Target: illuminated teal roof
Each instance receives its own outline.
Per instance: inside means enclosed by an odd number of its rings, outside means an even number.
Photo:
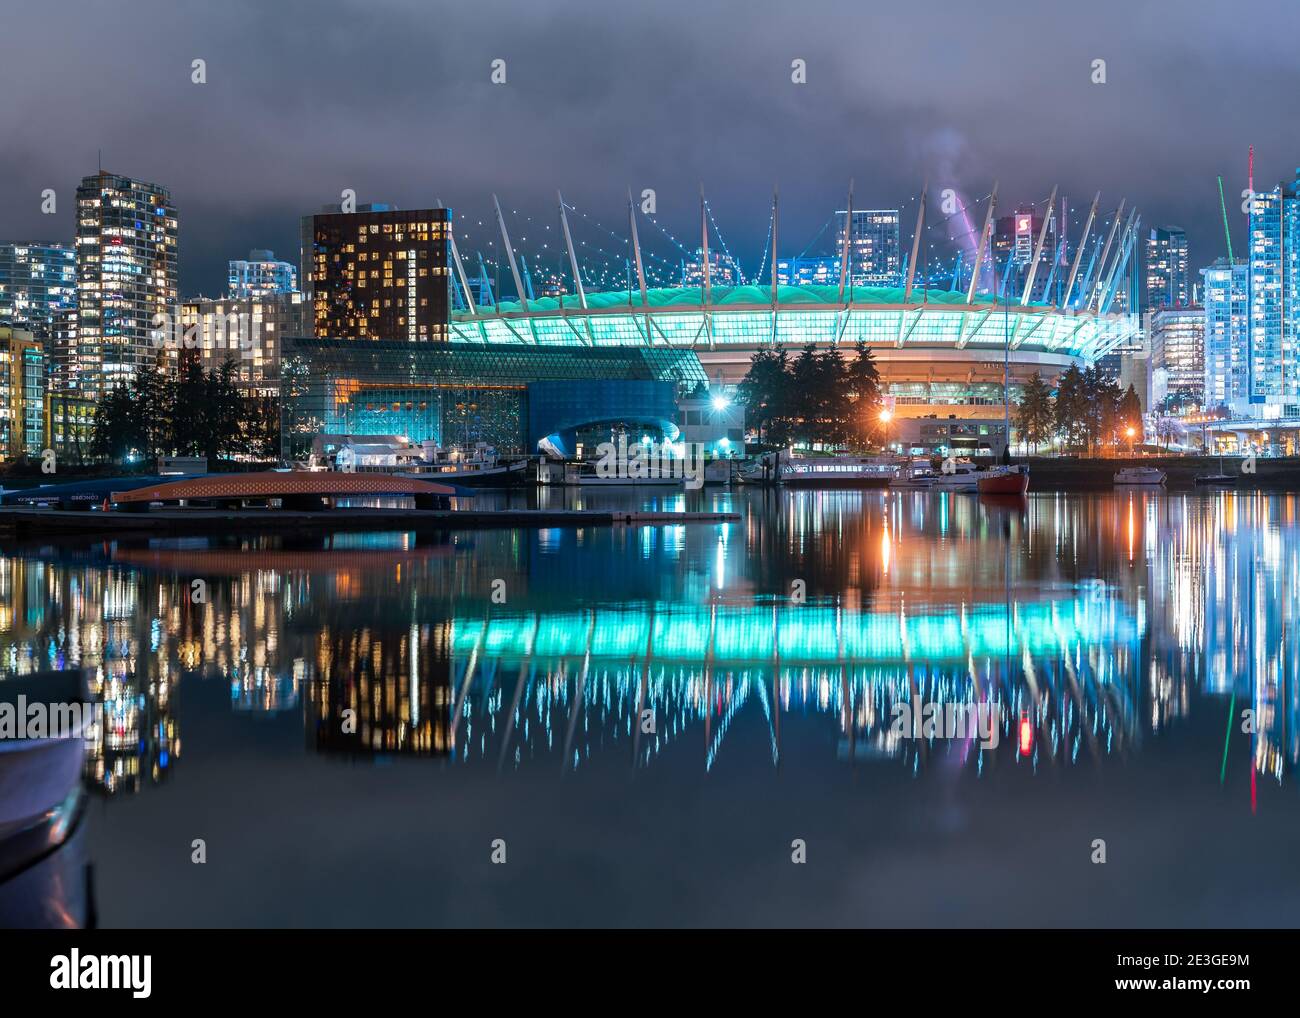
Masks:
[[[837,285],[784,285],[777,288],[778,304],[783,305],[837,306],[843,304]],[[716,286],[711,288],[712,307],[756,305],[771,305],[771,287],[766,285]],[[702,305],[702,287],[648,288],[646,301],[651,308],[698,307]],[[850,293],[853,304],[904,304],[904,288],[895,287],[854,286]],[[588,308],[594,310],[624,307],[641,308],[639,290],[586,293]],[[912,303],[924,302],[937,305],[965,305],[965,293],[936,290],[925,291],[918,287],[912,292]],[[530,312],[549,312],[562,309],[571,311],[580,308],[577,296],[571,294],[561,298],[551,296],[528,301]],[[501,313],[517,313],[523,309],[517,301],[502,301],[500,307]],[[976,302],[986,306],[995,301],[992,295],[976,294]],[[469,312],[456,312],[454,319],[469,319]],[[484,306],[480,313],[492,313],[494,309]],[[844,292],[845,299],[851,297],[847,285]],[[1032,306],[1049,306],[1035,302]]]

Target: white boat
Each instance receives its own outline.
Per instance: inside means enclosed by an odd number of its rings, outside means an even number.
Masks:
[[[824,455],[792,455],[782,458],[779,464],[779,482],[788,486],[825,487],[886,488],[897,475],[897,467],[892,457],[828,454]]]
[[[945,468],[935,475],[930,490],[944,492],[977,493],[980,477],[985,473],[970,462],[950,462]]]
[[[894,490],[930,490],[933,486],[937,477],[927,460],[907,462],[900,466],[896,476],[889,482],[889,487]]]
[[[1114,476],[1113,482],[1115,486],[1163,486],[1166,482],[1166,473],[1154,467],[1129,467],[1120,469]]]

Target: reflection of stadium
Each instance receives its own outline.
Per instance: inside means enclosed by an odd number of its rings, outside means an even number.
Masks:
[[[442,756],[473,766],[561,759],[570,767],[612,750],[644,765],[667,751],[697,753],[711,767],[737,724],[765,726],[776,761],[791,725],[830,725],[843,758],[890,757],[918,767],[941,752],[987,761],[1020,754],[1022,716],[1030,720],[1030,763],[1065,765],[1139,749],[1145,733],[1164,731],[1207,705],[1256,709],[1255,767],[1277,781],[1299,762],[1300,666],[1290,642],[1298,614],[1281,581],[1300,572],[1300,544],[1281,536],[1296,499],[1227,495],[1213,499],[1135,496],[1079,503],[1041,499],[1003,522],[969,500],[892,498],[885,513],[747,515],[739,526],[688,531],[669,528],[579,540],[577,534],[494,532],[425,547],[406,534],[356,536],[317,551],[270,541],[265,549],[152,547],[87,549],[46,561],[44,549],[0,558],[0,665],[18,674],[82,664],[95,675],[107,706],[91,754],[91,782],[106,792],[131,791],[170,774],[182,749],[174,708],[179,682],[219,682],[236,714],[303,712],[308,748],[325,753]],[[916,698],[942,704],[997,700],[1003,709],[1001,746],[992,755],[890,736],[892,707]],[[808,579],[809,603],[791,604],[788,575],[740,569],[736,557],[774,560],[778,548],[800,549],[797,567]],[[1019,549],[1009,614],[996,535],[1004,527]],[[190,603],[188,582],[196,573],[207,577],[208,602]],[[495,577],[508,582],[509,604],[492,606],[486,594]],[[643,708],[655,711],[656,731],[643,735],[637,721]]]

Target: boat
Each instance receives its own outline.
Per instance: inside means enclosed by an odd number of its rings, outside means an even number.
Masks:
[[[930,490],[944,492],[975,493],[979,490],[978,485],[981,472],[973,463],[947,461],[943,470],[934,476]]]
[[[1194,484],[1201,486],[1214,486],[1219,487],[1232,486],[1237,483],[1237,477],[1224,471],[1223,456],[1219,455],[1219,472],[1194,476]]]
[[[1165,472],[1153,467],[1126,467],[1115,473],[1113,480],[1114,486],[1164,486],[1167,479]]]
[[[900,466],[896,475],[889,483],[890,490],[917,490],[928,491],[933,487],[938,475],[935,474],[928,461],[908,461]]]
[[[1028,468],[1020,465],[1009,465],[978,472],[977,483],[977,490],[980,495],[1023,496],[1027,491],[1029,480]]]
[[[779,464],[778,482],[788,486],[817,487],[887,488],[897,475],[897,468],[892,457],[864,456],[845,454],[793,455],[782,458]]]
[[[90,911],[82,825],[85,797],[81,782],[87,745],[96,717],[82,670],[44,672],[0,680],[0,706],[14,717],[32,718],[31,709],[37,704],[48,705],[49,724],[65,706],[78,708],[66,712],[66,730],[0,738],[0,927],[85,926]]]
[[[1233,486],[1237,483],[1237,479],[1234,475],[1223,473],[1211,473],[1213,474],[1197,475],[1194,479],[1194,483],[1199,486]]]

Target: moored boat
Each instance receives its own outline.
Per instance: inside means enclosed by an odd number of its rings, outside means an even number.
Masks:
[[[993,468],[980,472],[977,481],[977,492],[982,495],[1024,495],[1027,491],[1029,480],[1028,466],[1010,465]]]
[[[1113,480],[1114,486],[1163,486],[1166,482],[1166,473],[1154,467],[1126,467],[1115,473]]]

